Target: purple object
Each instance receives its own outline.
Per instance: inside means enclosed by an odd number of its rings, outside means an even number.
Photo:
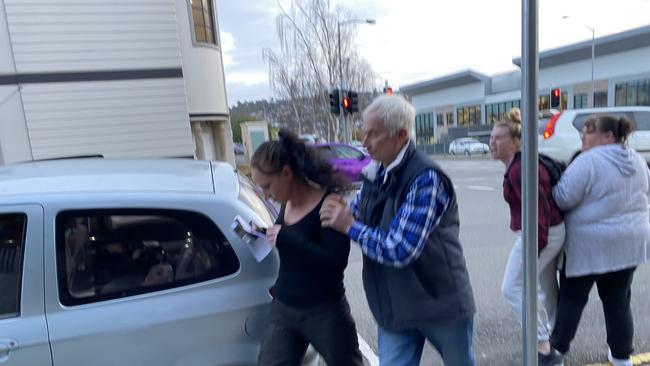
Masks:
[[[313,145],[320,155],[326,159],[331,163],[335,170],[342,172],[350,181],[355,182],[361,181],[361,171],[372,159],[362,151],[350,145],[339,143],[326,143]]]

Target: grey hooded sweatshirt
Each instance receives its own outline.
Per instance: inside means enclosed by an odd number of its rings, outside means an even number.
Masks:
[[[570,164],[553,190],[553,195],[559,208],[565,212],[566,237],[565,248],[567,277],[573,277],[607,273],[634,267],[646,261],[648,257],[647,249],[650,238],[650,221],[648,207],[648,196],[650,188],[650,172],[644,159],[636,152],[629,148],[623,148],[619,143],[594,147],[582,153]]]

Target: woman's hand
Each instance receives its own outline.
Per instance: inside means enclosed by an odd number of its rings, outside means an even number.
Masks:
[[[266,230],[266,238],[269,243],[273,246],[276,246],[276,243],[277,237],[282,226],[276,224]]]

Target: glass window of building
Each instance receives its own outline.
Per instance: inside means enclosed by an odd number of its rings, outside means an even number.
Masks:
[[[455,125],[454,119],[454,115],[453,112],[449,112],[446,115],[447,126],[451,126]]]
[[[616,94],[615,97],[615,105],[618,106],[650,105],[650,79],[639,80],[629,81],[621,83],[617,83],[615,89]]]
[[[520,108],[520,100],[512,100],[510,101],[502,102],[486,105],[486,122],[492,124],[497,122],[502,119],[505,114],[513,108]]]
[[[540,95],[539,97],[539,101],[538,106],[539,110],[545,109],[549,109],[550,107],[549,95]]]
[[[190,0],[194,27],[195,41],[198,43],[216,44],[215,32],[213,18],[213,9],[212,0]]]
[[[473,105],[472,106],[468,106],[457,108],[458,122],[458,126],[467,125],[479,125],[481,122],[481,105]]]
[[[444,114],[440,113],[437,113],[436,116],[436,122],[438,126],[444,126]]]
[[[577,109],[587,108],[588,106],[588,94],[584,93],[580,94],[575,94],[574,97],[574,108]]]
[[[599,92],[595,92],[594,99],[594,106],[597,107],[606,107],[607,105],[607,91],[597,91]]]

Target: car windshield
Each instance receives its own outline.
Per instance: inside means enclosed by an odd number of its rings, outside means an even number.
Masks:
[[[259,217],[265,225],[272,226],[276,219],[278,214],[277,208],[268,200],[264,198],[264,194],[255,186],[251,180],[242,174],[238,173],[239,180],[240,184],[239,199],[248,205]]]

